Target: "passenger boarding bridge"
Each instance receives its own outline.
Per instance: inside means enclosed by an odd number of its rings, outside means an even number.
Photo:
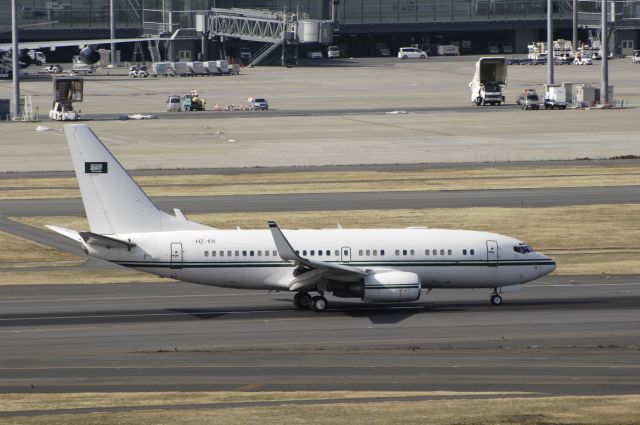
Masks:
[[[311,43],[328,44],[332,43],[334,21],[302,19],[295,13],[291,13],[249,9],[241,9],[235,8],[227,9],[213,8],[196,19],[196,29],[214,42],[224,43],[224,40],[230,38],[264,43],[263,47],[257,52],[248,66],[254,66],[258,64],[279,48],[282,49],[281,59],[283,65],[294,63],[297,58],[297,44],[302,43]]]

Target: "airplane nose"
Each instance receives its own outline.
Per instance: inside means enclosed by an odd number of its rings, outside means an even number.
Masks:
[[[552,273],[556,268],[556,262],[552,259],[548,257],[545,256],[546,261],[547,259],[547,264],[542,268],[543,272],[542,276]]]

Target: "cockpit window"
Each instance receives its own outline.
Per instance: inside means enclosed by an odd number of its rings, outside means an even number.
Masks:
[[[522,254],[527,254],[533,252],[534,250],[526,244],[522,243],[519,244],[513,248],[515,252]]]

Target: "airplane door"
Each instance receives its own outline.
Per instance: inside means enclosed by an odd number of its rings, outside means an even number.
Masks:
[[[351,248],[349,247],[342,247],[341,250],[341,262],[347,262],[347,263],[351,261]]]
[[[489,266],[492,267],[497,267],[498,265],[498,245],[497,241],[489,240],[486,242],[487,248],[487,261]]]
[[[183,257],[182,242],[170,243],[171,256],[170,261],[170,269],[181,269],[182,267]]]

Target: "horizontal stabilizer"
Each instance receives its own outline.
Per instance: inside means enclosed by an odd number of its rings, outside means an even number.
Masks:
[[[71,239],[74,240],[79,243],[82,243],[83,240],[78,231],[57,226],[51,225],[45,225],[45,227],[53,231]]]
[[[90,232],[79,232],[79,234],[82,239],[88,245],[92,246],[96,246],[108,248],[125,248],[129,249],[137,245],[136,244],[118,239]]]

